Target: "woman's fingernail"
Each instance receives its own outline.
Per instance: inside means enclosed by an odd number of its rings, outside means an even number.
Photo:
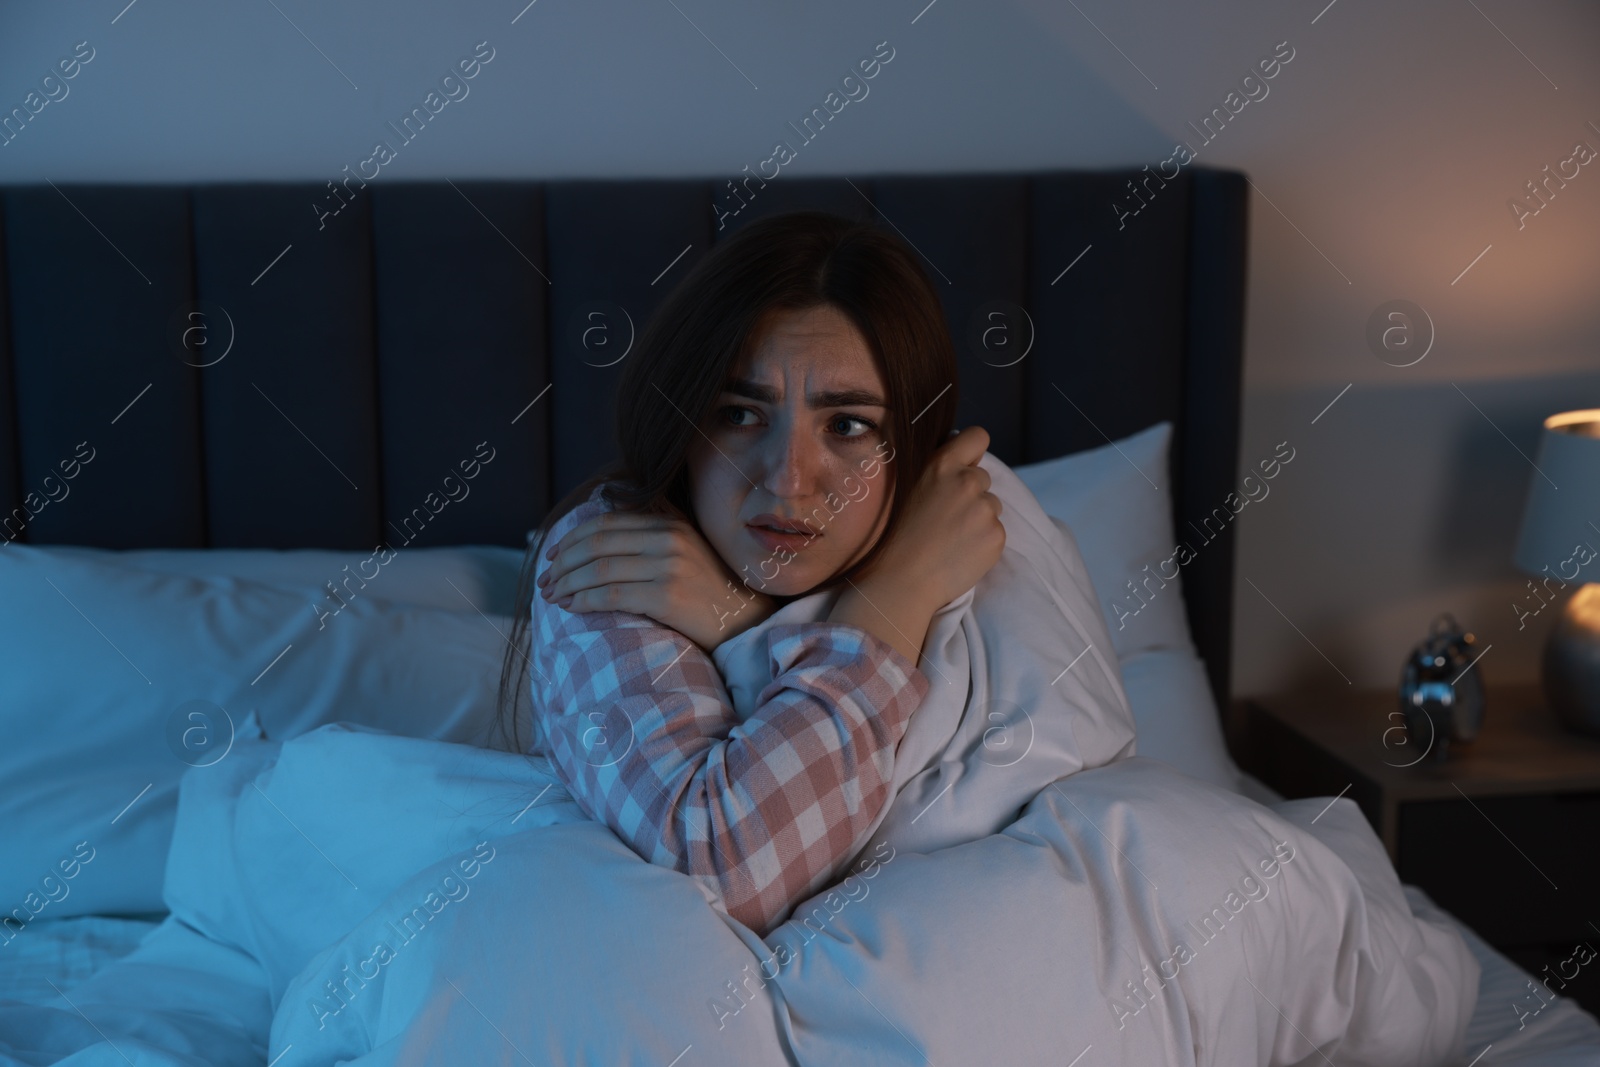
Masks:
[[[552,545],[546,550],[545,557],[548,560],[552,560],[555,558],[556,550],[556,545]]]
[[[564,608],[568,608],[574,600],[573,595],[569,594],[556,601],[558,605]]]
[[[548,584],[549,575],[548,570],[546,573],[540,574],[536,580],[536,584],[542,588],[543,587]]]

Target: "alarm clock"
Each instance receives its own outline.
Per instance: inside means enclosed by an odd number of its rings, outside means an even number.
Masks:
[[[1480,733],[1485,711],[1485,691],[1474,657],[1475,635],[1463,631],[1450,613],[1443,613],[1432,621],[1428,636],[1413,649],[1402,668],[1399,696],[1404,728],[1412,752],[1418,753],[1412,764],[1430,755],[1436,764],[1447,761],[1451,743],[1470,744]]]

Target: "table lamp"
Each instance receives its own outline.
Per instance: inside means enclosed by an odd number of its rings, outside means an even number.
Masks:
[[[1516,610],[1523,622],[1568,585],[1580,586],[1567,601],[1543,652],[1541,679],[1545,700],[1568,729],[1600,737],[1600,408],[1557,413],[1544,420],[1530,491],[1523,511],[1514,559],[1517,567],[1541,580],[1529,583],[1532,598]]]

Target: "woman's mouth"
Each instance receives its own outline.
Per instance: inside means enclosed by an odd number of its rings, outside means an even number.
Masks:
[[[775,516],[765,515],[746,525],[748,533],[768,551],[775,553],[781,550],[796,552],[808,545],[817,535],[800,524],[779,520]]]

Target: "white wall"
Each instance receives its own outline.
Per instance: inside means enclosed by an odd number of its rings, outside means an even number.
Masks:
[[[1509,562],[1520,504],[1533,471],[1510,442],[1531,455],[1543,414],[1600,403],[1600,166],[1588,166],[1520,231],[1506,201],[1581,139],[1599,149],[1600,9],[1579,0],[1415,0],[1399,6],[1357,0],[1183,4],[1170,0],[1037,0],[755,5],[722,0],[579,3],[572,0],[320,5],[302,1],[95,0],[94,4],[6,5],[0,12],[0,109],[15,106],[77,41],[88,40],[96,56],[0,155],[0,181],[325,179],[369,156],[373,142],[482,40],[495,58],[383,173],[385,178],[727,175],[754,164],[880,40],[896,49],[892,64],[784,173],[801,175],[1154,164],[1187,139],[1207,164],[1243,168],[1254,180],[1243,465],[1290,441],[1298,458],[1240,518],[1236,691],[1249,694],[1300,684],[1392,685],[1404,653],[1439,609],[1450,609],[1494,646],[1481,665],[1489,680],[1531,680],[1549,611],[1520,633],[1511,604],[1523,582]],[[1423,305],[1438,336],[1424,361],[1401,370],[1378,361],[1363,339],[1369,313],[1395,297]],[[1209,146],[1190,131],[1261,57],[1286,40],[1295,57]]]

